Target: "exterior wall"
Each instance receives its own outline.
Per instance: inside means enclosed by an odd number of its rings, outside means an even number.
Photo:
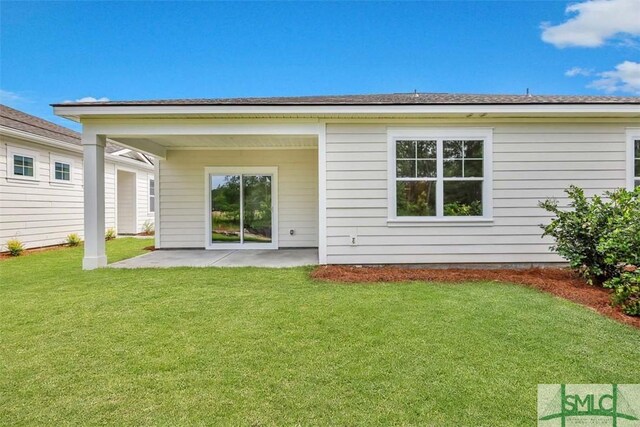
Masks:
[[[2,136],[0,140],[0,251],[5,249],[6,241],[15,237],[22,241],[27,248],[46,246],[64,243],[68,234],[76,233],[83,237],[83,167],[81,153],[42,145],[19,139]],[[38,155],[38,179],[34,181],[8,178],[7,146],[35,151]],[[116,227],[116,181],[115,177],[116,165],[113,161],[105,161],[105,221],[107,229]],[[72,180],[70,184],[54,182],[51,177],[51,155],[59,155],[72,160]],[[139,176],[153,176],[153,171],[134,167]],[[147,218],[154,219],[145,212],[145,217],[138,216],[139,224]],[[143,189],[137,191],[146,194],[148,182]],[[143,185],[141,179],[138,184]]]
[[[625,186],[625,128],[638,124],[546,123],[474,123],[471,127],[493,127],[493,223],[467,223],[387,224],[387,125],[400,126],[396,124],[327,124],[327,262],[331,264],[432,263],[528,263],[561,261],[561,257],[549,252],[550,239],[541,239],[540,224],[548,222],[550,216],[538,206],[538,201],[554,197],[566,206],[563,190],[572,184],[585,188],[588,194],[600,193],[606,190]],[[460,124],[431,122],[427,125],[412,123],[411,127],[434,126],[454,128]],[[357,235],[357,245],[350,246],[351,235]]]
[[[317,149],[268,149],[266,150],[172,150],[168,152],[167,159],[159,163],[159,184],[155,189],[159,193],[160,225],[160,247],[165,248],[190,247],[204,248],[205,238],[205,201],[204,174],[205,167],[216,166],[278,166],[278,203],[279,247],[316,247],[318,243],[318,182]],[[290,229],[296,230],[292,237],[289,233]]]

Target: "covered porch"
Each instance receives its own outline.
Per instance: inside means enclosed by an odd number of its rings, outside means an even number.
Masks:
[[[83,268],[88,270],[107,266],[104,241],[105,220],[104,209],[104,150],[107,140],[155,157],[155,247],[159,250],[128,261],[117,263],[113,267],[218,266],[249,266],[284,267],[322,263],[325,258],[322,195],[324,190],[324,143],[325,133],[323,124],[294,122],[275,124],[266,124],[197,118],[145,119],[105,117],[83,120],[85,231]]]

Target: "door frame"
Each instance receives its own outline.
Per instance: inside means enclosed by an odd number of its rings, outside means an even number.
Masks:
[[[240,167],[225,166],[223,167],[214,166],[209,167],[205,167],[204,173],[205,193],[205,249],[278,249],[278,166],[270,166]],[[211,220],[211,200],[210,175],[272,175],[271,191],[272,213],[272,239],[271,243],[215,243],[211,242],[212,227]]]
[[[121,183],[118,178],[119,172],[127,173],[133,175],[133,224],[132,224],[133,233],[131,233],[126,231],[122,232],[126,235],[134,235],[138,233],[138,175],[135,169],[115,165],[114,182],[115,186],[114,190],[114,227],[117,234],[120,234],[119,223],[120,218],[119,211],[119,191]]]

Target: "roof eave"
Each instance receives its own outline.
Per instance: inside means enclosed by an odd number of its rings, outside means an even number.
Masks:
[[[82,105],[54,104],[54,114],[80,122],[83,118],[104,117],[148,116],[182,115],[186,116],[197,115],[226,116],[231,115],[306,115],[311,116],[334,115],[386,115],[390,116],[399,115],[443,115],[491,114],[512,115],[528,114],[533,115],[585,115],[604,114],[608,115],[640,117],[640,104],[631,103],[607,103],[537,104],[441,104],[419,105],[398,104],[392,105],[239,105]]]

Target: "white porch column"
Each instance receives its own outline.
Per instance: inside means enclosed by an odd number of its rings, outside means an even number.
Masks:
[[[83,131],[82,140],[84,155],[83,167],[84,185],[84,236],[85,242],[84,247],[83,270],[90,270],[107,266],[107,260],[105,250],[105,194],[104,181],[105,177],[104,156],[106,137]]]

